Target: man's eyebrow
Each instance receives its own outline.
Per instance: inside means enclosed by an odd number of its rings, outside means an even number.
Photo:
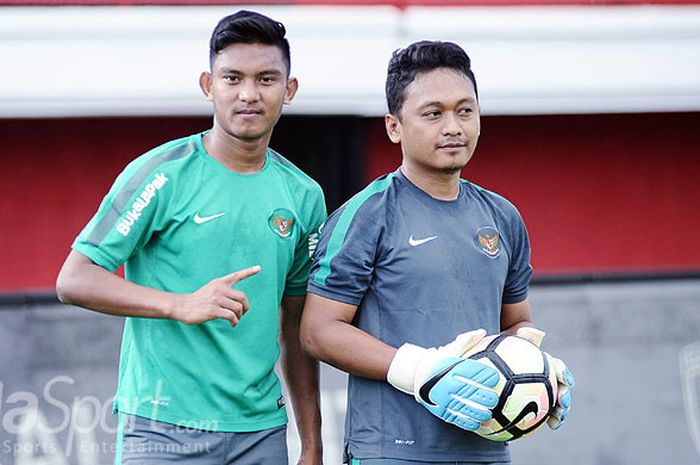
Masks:
[[[281,71],[277,69],[268,69],[270,70],[265,70],[258,73],[258,75],[281,75],[285,74]]]
[[[443,105],[442,102],[438,101],[431,101],[422,104],[418,107],[421,108],[421,109],[433,106],[437,106],[439,107]]]
[[[227,67],[223,67],[219,69],[221,73],[232,74],[239,74],[242,73],[238,70],[234,68]]]
[[[441,107],[445,106],[445,103],[441,101],[430,101],[422,104],[417,108],[423,109],[434,106],[437,107]],[[469,104],[476,104],[476,99],[472,97],[467,97],[458,101],[456,105]]]
[[[243,72],[237,69],[229,67],[222,67],[219,71],[223,74],[244,74]],[[277,69],[267,69],[269,70],[264,70],[257,73],[257,75],[283,75],[284,73]]]

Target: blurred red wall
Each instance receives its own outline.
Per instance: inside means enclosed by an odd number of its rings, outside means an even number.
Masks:
[[[510,199],[520,209],[530,232],[535,270],[538,275],[700,270],[700,248],[691,239],[700,227],[700,145],[695,132],[700,125],[700,113],[671,114],[483,117],[479,149],[463,176]],[[50,288],[74,238],[95,211],[117,173],[134,157],[165,141],[209,128],[210,118],[109,118],[101,119],[29,120],[0,120],[0,196],[2,200],[0,244],[0,292]],[[400,162],[399,149],[387,140],[381,119],[371,119],[367,125],[366,180],[395,169]],[[298,137],[313,133],[312,127]]]
[[[651,114],[491,117],[483,118],[479,146],[472,160],[463,172],[463,177],[504,196],[516,204],[527,224],[533,249],[532,260],[536,275],[684,271],[700,271],[700,249],[691,238],[700,228],[700,145],[696,131],[700,124],[700,113],[676,114]],[[389,143],[381,121],[372,127],[367,163],[368,179],[394,169],[400,162],[399,149]]]
[[[0,265],[0,291],[52,288],[62,263],[69,251],[74,238],[93,215],[117,174],[136,156],[170,139],[207,129],[211,124],[208,118],[147,119],[141,118],[97,118],[93,119],[0,120],[0,197],[2,201],[0,212]]]

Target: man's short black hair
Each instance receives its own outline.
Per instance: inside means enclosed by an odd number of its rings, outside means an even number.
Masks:
[[[411,44],[405,48],[396,50],[392,55],[389,63],[385,89],[389,113],[398,117],[406,97],[406,89],[414,80],[418,74],[429,72],[438,68],[446,68],[453,69],[471,80],[478,98],[477,84],[471,66],[470,58],[460,46],[451,42],[431,41],[419,41]]]
[[[290,57],[290,49],[288,41],[285,37],[286,30],[283,24],[259,13],[245,10],[241,10],[236,13],[225,17],[220,20],[212,33],[210,40],[210,66],[212,66],[216,55],[230,45],[239,43],[248,44],[259,44],[276,46],[281,50],[287,67],[287,75],[289,76],[291,62]]]

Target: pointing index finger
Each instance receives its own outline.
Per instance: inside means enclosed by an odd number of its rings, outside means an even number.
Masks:
[[[232,286],[241,281],[245,279],[258,273],[261,269],[260,265],[256,265],[251,267],[240,270],[230,274],[223,277],[222,278],[226,283]]]

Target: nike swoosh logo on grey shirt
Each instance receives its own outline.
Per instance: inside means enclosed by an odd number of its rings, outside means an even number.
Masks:
[[[415,239],[412,234],[409,238],[409,244],[412,246],[418,246],[438,238],[438,236],[432,236],[421,239]]]

